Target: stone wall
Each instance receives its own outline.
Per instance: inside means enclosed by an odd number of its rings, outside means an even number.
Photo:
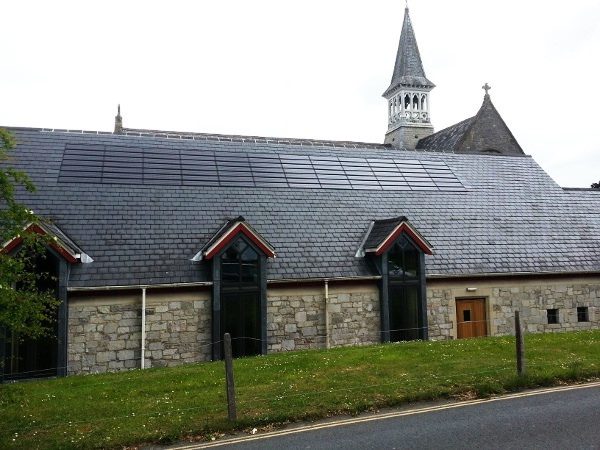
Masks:
[[[419,141],[420,140],[432,134],[434,130],[431,125],[423,125],[415,124],[413,125],[404,125],[386,133],[384,141],[385,144],[390,144],[393,146],[398,148],[415,149]]]
[[[436,288],[427,288],[427,295],[428,336],[430,340],[439,340],[452,339],[455,332],[454,325],[452,319],[456,314],[455,309],[455,305],[451,289]]]
[[[71,298],[69,302],[68,347],[68,373],[92,373],[137,368],[141,366],[141,291],[139,295],[121,295],[80,298]],[[146,367],[171,366],[186,362],[209,360],[211,356],[211,321],[210,296],[205,293],[164,293],[148,291],[146,309]]]
[[[473,298],[485,298],[486,314],[488,322],[488,335],[505,335],[514,333],[514,310],[520,310],[522,324],[527,332],[542,332],[571,331],[595,328],[600,328],[600,279],[526,280],[519,281],[515,278],[511,280],[464,282],[429,281],[427,290],[428,304],[428,316],[431,339],[452,339],[457,337],[456,299]],[[559,309],[559,324],[548,324],[547,309]],[[577,307],[587,307],[589,318],[588,322],[578,322]],[[467,287],[476,291],[466,291]]]
[[[175,294],[171,300],[155,304],[151,304],[147,310],[146,341],[146,367],[156,367],[173,366],[185,362],[194,362],[210,360],[212,356],[212,349],[210,344],[212,340],[211,327],[212,321],[211,302],[210,297],[191,299],[179,299]]]
[[[600,328],[600,279],[524,280],[515,278],[495,281],[456,281],[428,280],[427,303],[430,340],[457,338],[456,299],[484,297],[489,335],[513,334],[514,330],[514,310],[520,310],[525,329],[529,332],[548,332]],[[326,318],[325,293],[324,286],[294,287],[269,286],[267,297],[267,324],[268,352],[378,343],[380,339],[380,322],[379,293],[376,284],[330,284]],[[68,373],[90,373],[139,368],[141,355],[141,293],[134,295],[115,294],[91,297],[71,296],[69,302]],[[148,290],[146,314],[146,367],[171,366],[182,363],[211,360],[211,291],[162,291]],[[551,308],[559,309],[559,324],[548,324],[546,311]],[[588,307],[589,322],[578,322],[576,307]]]
[[[359,345],[379,342],[380,317],[378,289],[374,286],[338,286],[332,285],[329,290],[329,300],[327,311],[329,318],[329,333],[326,333],[325,302],[324,287],[303,288],[291,289],[271,287],[268,292],[267,305],[267,320],[268,352],[315,348],[326,348],[328,339],[330,346]]]
[[[97,305],[81,303],[69,304],[68,337],[68,373],[93,373],[134,368],[139,367],[141,332],[141,316],[140,307],[134,303]]]

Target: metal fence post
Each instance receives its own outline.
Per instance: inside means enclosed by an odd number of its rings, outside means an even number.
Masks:
[[[226,388],[228,407],[228,416],[229,420],[233,421],[237,420],[237,418],[234,378],[232,352],[231,337],[229,333],[224,333],[224,350],[225,366],[226,384]]]
[[[517,372],[519,376],[525,375],[525,357],[524,353],[525,349],[524,344],[524,336],[521,328],[520,317],[520,312],[515,310],[515,327],[516,349]]]

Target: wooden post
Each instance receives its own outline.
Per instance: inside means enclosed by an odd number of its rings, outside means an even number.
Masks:
[[[521,327],[520,318],[520,312],[515,310],[515,326],[516,348],[517,372],[519,376],[525,375],[524,339]]]
[[[224,352],[225,364],[226,386],[228,409],[228,416],[229,420],[233,421],[237,420],[237,416],[235,394],[234,376],[233,367],[231,337],[229,333],[224,333]]]

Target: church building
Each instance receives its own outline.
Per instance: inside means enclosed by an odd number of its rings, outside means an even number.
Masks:
[[[493,104],[487,83],[482,104],[474,116],[435,133],[429,101],[435,86],[426,76],[409,13],[406,8],[391,83],[382,95],[387,101],[388,121],[383,143],[371,143],[178,132],[126,128],[120,109],[112,132],[8,127],[18,141],[12,166],[29,174],[38,192],[19,194],[19,200],[45,220],[28,228],[53,237],[43,269],[54,274],[56,296],[60,301],[53,339],[23,342],[6,330],[0,337],[1,376],[5,379],[87,373],[174,365],[222,358],[223,333],[232,334],[234,356],[422,339],[440,340],[514,334],[514,312],[519,310],[526,333],[600,328],[600,190],[561,188],[521,147]],[[18,251],[20,237],[1,244],[4,252]]]

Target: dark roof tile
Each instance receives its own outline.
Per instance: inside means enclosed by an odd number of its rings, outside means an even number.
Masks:
[[[462,274],[530,272],[600,271],[600,196],[586,191],[564,191],[531,158],[406,151],[374,146],[349,150],[343,147],[307,146],[293,144],[188,140],[87,133],[49,132],[32,129],[13,130],[19,143],[15,151],[14,166],[28,172],[39,189],[34,195],[19,191],[19,198],[38,214],[48,217],[86,253],[94,259],[93,263],[72,266],[70,286],[126,285],[205,281],[211,279],[207,263],[194,264],[189,260],[213,235],[228,217],[244,216],[276,250],[278,257],[267,262],[267,279],[329,277],[340,276],[349,277],[374,275],[365,260],[354,256],[371,221],[405,215],[435,250],[435,255],[426,257],[427,274],[448,276]],[[220,186],[118,185],[94,183],[58,183],[58,176],[65,146],[76,142],[139,147],[145,151],[171,144],[177,150],[207,148],[247,153],[281,153],[308,156],[343,156],[350,151],[366,158],[441,161],[469,188],[458,192],[354,190],[283,188],[245,188]]]

